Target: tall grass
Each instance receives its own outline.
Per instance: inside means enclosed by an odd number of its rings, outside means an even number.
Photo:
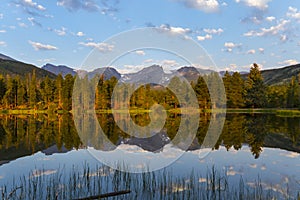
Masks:
[[[241,176],[239,183],[235,184],[231,183],[225,171],[219,171],[212,167],[202,176],[200,172],[194,171],[190,172],[183,176],[179,176],[171,171],[163,170],[154,172],[140,173],[130,173],[112,169],[105,166],[91,168],[88,164],[83,164],[83,171],[74,166],[67,174],[66,169],[62,168],[55,173],[49,174],[44,170],[39,171],[37,170],[33,171],[28,177],[24,176],[14,181],[11,186],[6,185],[0,186],[1,199],[52,199],[74,199],[98,195],[116,191],[131,190],[129,194],[111,197],[110,199],[150,199],[202,199],[206,200],[225,199],[255,199],[297,199],[296,194],[292,194],[288,187],[284,188],[286,193],[277,193],[274,188],[264,189],[263,185],[259,177],[252,186],[247,185]]]

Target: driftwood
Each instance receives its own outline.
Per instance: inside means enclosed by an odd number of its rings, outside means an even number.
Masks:
[[[116,196],[130,193],[132,191],[128,190],[124,190],[124,191],[111,192],[111,193],[102,194],[88,197],[76,199],[72,199],[75,200],[93,200],[103,198]]]

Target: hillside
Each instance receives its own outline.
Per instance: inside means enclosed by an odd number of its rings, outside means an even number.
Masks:
[[[0,74],[5,75],[9,75],[14,76],[18,75],[22,77],[24,77],[28,74],[33,72],[35,69],[36,76],[38,79],[41,78],[48,76],[50,78],[55,78],[56,76],[56,75],[52,73],[42,69],[30,64],[28,64],[13,60],[1,59],[0,57]]]
[[[287,66],[287,67],[273,69],[263,70],[261,72],[262,75],[265,83],[268,85],[275,85],[285,83],[290,81],[293,75],[294,76],[298,76],[298,75],[300,72],[300,64],[296,64],[296,65]],[[242,74],[242,78],[245,79],[247,79],[248,74]]]

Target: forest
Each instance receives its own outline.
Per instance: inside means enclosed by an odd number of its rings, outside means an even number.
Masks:
[[[47,77],[38,79],[34,71],[25,77],[4,75],[0,75],[0,109],[5,110],[20,110],[25,109],[46,110],[57,111],[59,110],[72,111],[72,95],[75,77],[69,74],[64,77],[60,74],[55,79]],[[242,79],[241,74],[237,72],[232,73],[226,72],[222,79],[224,84],[226,95],[226,108],[286,108],[293,109],[300,108],[300,76],[292,78],[288,83],[268,85],[265,84],[258,65],[254,63],[246,80]],[[130,99],[130,108],[148,109],[155,103],[161,104],[167,109],[173,109],[180,108],[180,104],[174,93],[167,88],[155,85],[145,84],[136,89]],[[107,110],[111,108],[111,99],[114,88],[118,81],[115,77],[106,80],[102,75],[99,79],[97,87],[95,90],[95,110]],[[217,72],[206,75],[199,76],[198,80],[190,83],[196,95],[200,109],[211,109],[213,105],[207,85],[214,76],[219,76]],[[170,83],[180,81],[175,77],[170,80]],[[187,99],[191,95],[187,93]]]

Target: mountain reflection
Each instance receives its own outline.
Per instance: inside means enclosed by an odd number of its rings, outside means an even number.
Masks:
[[[106,150],[111,150],[111,147],[107,149],[102,144],[101,149],[97,143],[100,139],[94,138],[86,145],[78,134],[71,114],[49,116],[47,115],[1,115],[0,122],[0,164],[13,160],[17,158],[32,154],[38,151],[42,151],[46,154],[61,153],[74,149],[84,148],[88,146],[92,146],[97,149]],[[218,150],[222,145],[228,150],[232,148],[239,151],[245,144],[249,146],[254,158],[258,158],[264,147],[280,148],[300,153],[300,118],[286,117],[281,117],[271,114],[251,114],[227,113],[222,133],[213,148],[214,150]],[[168,113],[164,128],[159,132],[148,138],[140,138],[131,136],[122,131],[116,124],[112,114],[97,114],[97,119],[102,130],[111,143],[116,147],[121,144],[137,145],[147,151],[158,152],[162,150],[166,144],[171,143],[181,149],[179,140],[176,136],[183,118],[182,115],[174,113]],[[195,138],[190,138],[192,141],[188,149],[191,151],[199,149],[203,143],[213,116],[207,113],[201,113],[200,119]],[[132,121],[141,126],[146,126],[150,121],[148,113],[140,113],[138,114],[131,114]],[[189,132],[192,127],[187,127],[184,131]]]

